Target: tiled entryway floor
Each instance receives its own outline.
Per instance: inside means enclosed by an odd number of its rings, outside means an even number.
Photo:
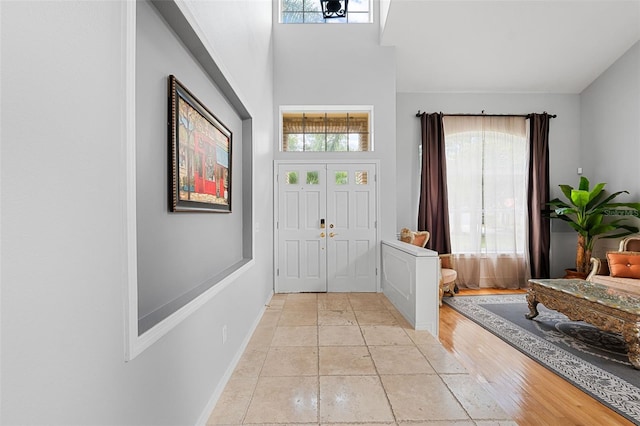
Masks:
[[[207,423],[211,425],[269,424],[309,424],[464,425],[515,425],[487,393],[441,345],[427,331],[415,331],[383,294],[372,293],[307,293],[303,294],[274,295]]]

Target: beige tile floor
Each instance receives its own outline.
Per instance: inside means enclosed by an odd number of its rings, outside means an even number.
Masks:
[[[338,425],[342,424],[391,425],[516,425],[451,355],[427,331],[414,331],[384,295],[373,293],[321,293],[274,295],[208,421],[207,425],[283,424]]]

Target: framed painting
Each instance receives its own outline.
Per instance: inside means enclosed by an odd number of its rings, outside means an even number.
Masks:
[[[169,168],[170,210],[176,212],[198,211],[203,212],[231,212],[231,193],[232,175],[231,171],[232,147],[232,132],[223,124],[185,87],[172,74],[169,78]]]

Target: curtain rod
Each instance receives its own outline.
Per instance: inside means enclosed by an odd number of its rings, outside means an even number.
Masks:
[[[465,116],[486,117],[519,117],[530,118],[532,114],[485,114],[483,110],[480,114],[464,113],[455,113],[443,114],[443,116]],[[419,109],[415,117],[419,117],[423,114]],[[549,114],[549,118],[555,118],[558,116]]]

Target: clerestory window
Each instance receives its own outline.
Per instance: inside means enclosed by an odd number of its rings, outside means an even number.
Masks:
[[[372,0],[349,0],[345,18],[335,18],[325,19],[323,18],[320,0],[280,0],[280,22],[287,24],[312,23],[372,23]]]

